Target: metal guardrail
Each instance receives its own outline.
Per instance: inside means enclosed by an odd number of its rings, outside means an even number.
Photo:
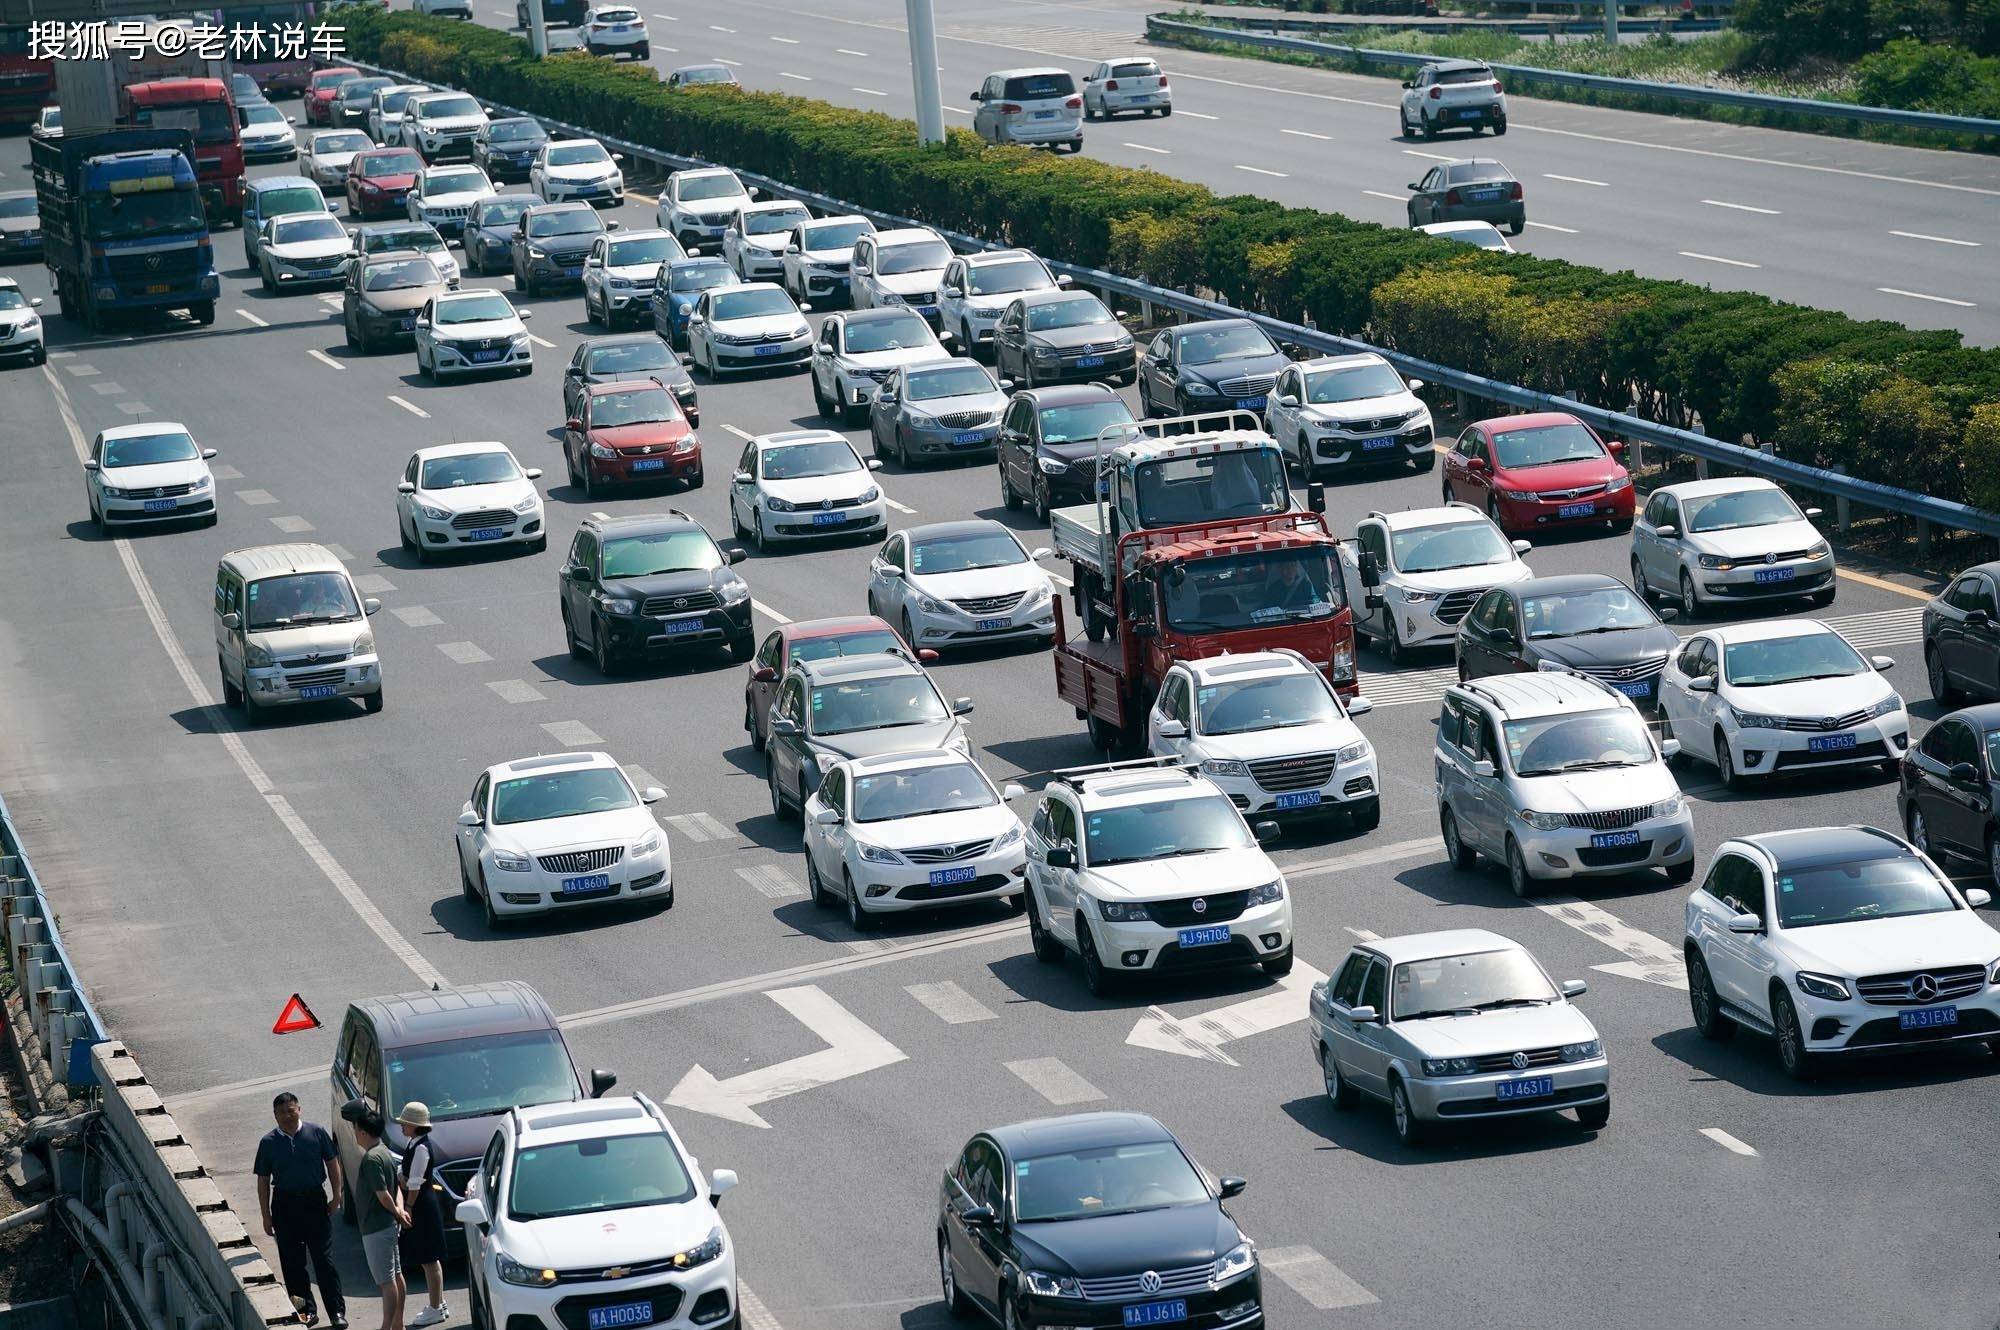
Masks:
[[[2000,514],[1824,469],[1631,415],[1492,379],[1385,348],[1093,268],[1047,259],[1051,269],[1083,286],[1197,319],[1249,318],[1279,341],[1329,354],[1372,353],[1383,356],[1402,373],[1471,397],[1525,410],[1570,412],[1605,434],[1793,486],[1851,504],[1910,517],[1919,523],[1919,542],[1928,542],[1930,525],[2000,538]],[[772,194],[793,198],[823,212],[862,215],[882,226],[929,226],[963,250],[1006,248],[985,238],[944,230],[927,222],[811,191],[751,171],[737,170],[739,178]],[[528,117],[572,135],[593,137],[632,160],[649,161],[670,169],[726,164],[607,136],[592,129],[481,98],[482,104],[504,115]],[[411,82],[425,81],[405,72],[349,60],[357,68]]]
[[[88,1087],[96,1082],[88,1050],[106,1038],[104,1027],[87,997],[61,940],[54,909],[47,899],[3,799],[0,799],[0,906],[10,961],[48,1065],[72,1088]]]
[[[1488,66],[1513,83],[1602,92],[1702,105],[1777,112],[1805,117],[1895,126],[2000,138],[2000,120],[1950,115],[1607,76],[1497,63]],[[1446,57],[1345,45],[1268,33],[1182,22],[1150,14],[1146,21],[1148,37],[1177,35],[1407,68],[1421,67]]]

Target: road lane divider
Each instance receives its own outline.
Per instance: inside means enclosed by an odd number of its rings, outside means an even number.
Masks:
[[[1700,1134],[1736,1154],[1747,1157],[1758,1157],[1758,1151],[1723,1129],[1716,1127],[1700,1128]]]
[[[344,371],[346,367],[317,348],[307,348],[307,354],[328,367],[337,371]]]
[[[1060,1107],[1104,1100],[1107,1096],[1060,1059],[1051,1056],[1004,1062],[1005,1067],[1054,1106]]]

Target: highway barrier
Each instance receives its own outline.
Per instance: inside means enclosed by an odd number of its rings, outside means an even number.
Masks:
[[[21,1022],[31,1032],[32,1046],[19,1049],[25,1062],[41,1061],[56,1080],[76,1090],[94,1084],[88,1049],[106,1037],[103,1026],[90,1003],[62,941],[55,911],[48,900],[4,799],[0,797],[0,932],[4,932],[10,965],[18,980]]]

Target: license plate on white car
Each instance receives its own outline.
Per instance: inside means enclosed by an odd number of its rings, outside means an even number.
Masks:
[[[606,873],[563,879],[560,885],[562,893],[566,895],[581,894],[606,890],[610,885],[610,879]]]
[[[1363,450],[1372,451],[1386,449],[1394,446],[1397,441],[1393,436],[1362,440]]]
[[[326,700],[336,697],[338,692],[337,688],[331,685],[315,685],[299,688],[298,693],[300,700]]]
[[[977,873],[976,866],[963,866],[945,869],[934,870],[929,873],[929,884],[933,886],[943,886],[964,884],[975,880]]]
[[[1058,113],[1053,110],[1040,110],[1033,113],[1033,118],[1040,120],[1055,119]]]
[[[482,528],[472,530],[466,533],[466,538],[470,541],[487,541],[500,539],[507,534],[504,528]]]
[[[1627,830],[1593,834],[1590,839],[1591,847],[1596,848],[1619,848],[1637,845],[1640,840],[1640,833],[1635,830]]]
[[[757,356],[768,356],[778,354],[783,348],[781,345],[763,345],[755,348],[754,353]]]
[[[1495,1099],[1502,1101],[1509,1101],[1551,1096],[1554,1092],[1553,1077],[1542,1076],[1504,1081],[1495,1084]]]
[[[151,513],[171,512],[176,510],[178,506],[178,500],[171,498],[145,500],[144,511]]]
[[[474,353],[472,359],[479,363],[488,363],[500,360],[505,353],[504,350],[481,350]]]
[[[1004,618],[979,620],[975,624],[976,631],[984,632],[1004,630],[1012,626],[1010,619]]]
[[[1312,790],[1279,794],[1275,800],[1275,808],[1279,810],[1290,810],[1317,806],[1323,801],[1322,791]]]
[[[1899,1015],[1899,1029],[1906,1031],[1936,1028],[1958,1024],[1958,1008],[1954,1005],[1902,1011]]]
[[[653,1304],[649,1298],[637,1301],[590,1308],[587,1312],[587,1330],[627,1330],[631,1327],[649,1325],[655,1320]]]
[[[838,512],[822,512],[813,514],[813,524],[819,526],[830,526],[843,524],[846,519],[846,514]]]
[[[1853,733],[1813,736],[1808,739],[1808,749],[1812,752],[1826,752],[1847,750],[1855,748],[1857,744],[1857,735]]]
[[[1181,948],[1188,948],[1224,944],[1230,941],[1232,936],[1231,929],[1226,925],[1179,929],[1177,940]]]

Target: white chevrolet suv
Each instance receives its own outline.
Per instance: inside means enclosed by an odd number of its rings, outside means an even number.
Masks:
[[[546,1330],[673,1330],[736,1324],[738,1292],[733,1244],[716,1208],[721,1196],[739,1181],[730,1169],[704,1174],[656,1103],[641,1095],[512,1109],[501,1119],[455,1216],[465,1230],[473,1324],[493,1330],[521,1330],[524,1323]]]
[[[1028,914],[1033,955],[1052,964],[1068,950],[1078,953],[1090,992],[1103,996],[1127,977],[1257,964],[1274,977],[1290,973],[1293,961],[1291,904],[1283,876],[1258,843],[1277,834],[1276,824],[1260,821],[1255,835],[1230,800],[1211,780],[1164,758],[1054,771],[1028,830]]]
[[[1509,540],[1488,516],[1468,504],[1453,502],[1440,507],[1370,512],[1358,525],[1353,539],[1340,543],[1341,564],[1351,603],[1363,607],[1356,620],[1357,631],[1375,640],[1386,652],[1392,665],[1403,666],[1416,648],[1451,645],[1459,625],[1488,588],[1529,580],[1534,574],[1522,557],[1532,548],[1527,540]]]

